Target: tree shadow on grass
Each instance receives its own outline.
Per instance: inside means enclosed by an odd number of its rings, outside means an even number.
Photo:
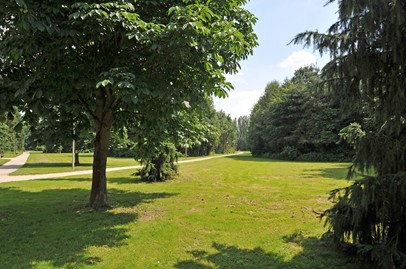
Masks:
[[[37,192],[29,192],[14,188],[0,188],[0,240],[1,244],[0,253],[0,262],[1,268],[32,268],[36,266],[74,268],[82,267],[87,264],[94,264],[102,261],[104,257],[92,257],[86,254],[87,248],[103,246],[107,248],[122,245],[127,237],[127,229],[122,226],[137,220],[137,215],[130,210],[118,213],[114,211],[97,212],[92,210],[84,205],[83,197],[88,197],[88,190],[80,189],[50,189]],[[148,203],[160,198],[167,198],[177,194],[161,193],[151,193],[125,192],[112,189],[109,193],[110,202],[116,207],[130,207],[142,203]]]
[[[60,162],[62,163],[28,163],[24,164],[23,168],[35,169],[42,168],[40,169],[55,168],[71,168],[73,164],[65,162]],[[90,170],[92,167],[92,163],[82,163],[79,165],[75,165],[78,167],[89,167]]]
[[[113,176],[115,177],[110,177],[107,172],[107,184],[108,184],[112,183],[121,185],[122,184],[135,184],[148,183],[150,182],[142,181],[139,176],[131,175],[134,172],[129,172],[128,176],[119,177]],[[41,179],[41,181],[66,181],[85,182],[89,182],[90,185],[92,181],[91,174],[90,174],[86,177],[73,176],[67,177],[54,178],[46,179]]]
[[[260,157],[256,157],[249,155],[235,155],[231,156],[228,156],[224,158],[240,161],[260,162],[262,162],[267,163],[265,162],[271,163],[284,162],[288,162],[288,161],[272,159]]]
[[[259,247],[251,249],[245,249],[234,246],[213,242],[212,247],[215,253],[209,253],[205,251],[197,250],[189,252],[194,256],[191,260],[181,261],[176,264],[174,268],[181,269],[207,269],[212,268],[227,269],[242,268],[261,269],[265,268],[270,269],[323,269],[327,268],[332,269],[359,269],[363,267],[356,264],[353,258],[342,254],[325,246],[321,245],[319,239],[312,237],[308,238],[304,238],[295,234],[282,237],[286,243],[302,249],[302,251],[291,259],[289,261],[281,255],[276,253],[268,252]]]
[[[317,177],[321,177],[334,179],[341,180],[348,180],[347,176],[348,174],[349,169],[349,165],[347,164],[340,164],[339,166],[330,168],[311,169],[305,170],[305,174],[306,173],[304,177],[312,178]]]
[[[116,177],[108,178],[108,183],[123,184],[137,184],[148,183],[150,182],[142,181],[140,177],[141,176],[134,175],[135,171],[129,170],[129,175],[126,177]]]

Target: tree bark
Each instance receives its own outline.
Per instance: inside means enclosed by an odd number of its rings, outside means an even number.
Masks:
[[[111,90],[107,89],[97,89],[96,94],[96,110],[94,115],[95,117],[95,126],[96,134],[94,144],[93,170],[92,181],[92,187],[89,202],[90,206],[97,210],[104,210],[110,207],[107,202],[106,166],[110,134],[113,118],[113,108],[114,102]]]
[[[75,166],[79,166],[80,164],[79,156],[79,152],[76,148],[75,151],[74,157],[75,161],[74,162]]]

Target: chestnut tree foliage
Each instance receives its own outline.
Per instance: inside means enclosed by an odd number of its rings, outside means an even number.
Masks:
[[[194,110],[194,105],[209,95],[225,97],[232,86],[225,79],[225,73],[235,73],[239,67],[238,62],[246,58],[257,44],[253,28],[256,18],[242,7],[248,0],[227,0],[217,1],[195,0],[172,0],[164,1],[142,0],[98,1],[52,0],[41,1],[33,0],[17,0],[3,2],[0,8],[0,104],[2,110],[10,110],[13,105],[24,113],[26,119],[35,122],[42,116],[52,112],[46,106],[61,106],[66,113],[74,116],[86,112],[95,131],[93,172],[90,205],[97,209],[107,208],[106,163],[111,129],[133,125],[146,134],[151,131],[161,134],[160,123],[171,119],[179,110]],[[72,126],[66,126],[67,131],[71,132]]]

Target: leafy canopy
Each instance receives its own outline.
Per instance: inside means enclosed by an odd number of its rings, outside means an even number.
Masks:
[[[0,34],[1,88],[6,89],[0,92],[1,109],[7,109],[15,103],[28,112],[27,117],[48,113],[45,104],[62,104],[77,113],[78,104],[94,116],[94,93],[96,89],[107,88],[112,91],[111,103],[118,115],[129,116],[126,112],[131,111],[133,117],[139,119],[154,115],[170,116],[174,108],[182,108],[206,95],[214,94],[223,98],[232,87],[225,79],[224,73],[235,73],[239,69],[238,61],[245,59],[249,55],[256,44],[256,38],[251,25],[257,20],[247,11],[240,7],[247,1],[236,0],[204,2],[200,1],[121,1],[92,3],[60,0],[49,2],[27,0],[9,1],[0,8],[0,20],[3,30]],[[127,119],[129,117],[116,117],[116,120]],[[161,105],[156,104],[158,98]]]

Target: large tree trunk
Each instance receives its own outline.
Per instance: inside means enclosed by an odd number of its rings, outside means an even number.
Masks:
[[[107,157],[110,135],[111,128],[113,120],[113,110],[114,102],[111,90],[107,89],[98,89],[96,93],[96,103],[95,120],[96,134],[94,144],[93,172],[91,193],[89,202],[91,207],[97,210],[103,210],[109,207],[107,202],[106,169]]]

